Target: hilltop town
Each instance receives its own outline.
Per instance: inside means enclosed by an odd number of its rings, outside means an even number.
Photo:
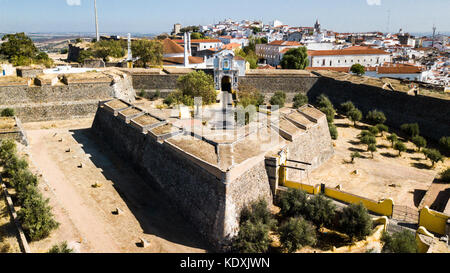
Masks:
[[[450,71],[450,38],[434,31],[430,37],[419,37],[400,30],[395,33],[370,32],[358,33],[340,33],[323,27],[318,19],[312,26],[288,26],[277,20],[266,24],[261,21],[228,19],[209,25],[184,26],[176,23],[171,31],[150,37],[140,37],[100,34],[97,26],[96,37],[60,37],[35,41],[25,33],[6,33],[0,42],[0,209],[5,212],[0,217],[0,252],[31,253],[201,253],[210,252],[245,253],[449,253],[450,219]]]

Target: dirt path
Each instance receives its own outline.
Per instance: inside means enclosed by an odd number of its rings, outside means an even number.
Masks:
[[[98,214],[98,209],[94,203],[81,197],[74,186],[62,171],[58,168],[50,154],[46,150],[49,140],[45,137],[48,133],[45,131],[29,131],[28,135],[30,143],[33,162],[41,170],[43,175],[54,193],[58,201],[65,209],[70,216],[70,218],[81,234],[82,241],[89,246],[87,248],[93,252],[119,252],[120,248],[114,243],[114,237],[108,233],[109,226]]]
[[[90,134],[89,129],[92,123],[92,118],[75,121],[59,121],[25,124],[30,145],[26,150],[29,155],[32,169],[42,174],[40,188],[46,198],[49,198],[56,219],[61,225],[49,238],[31,245],[34,252],[46,252],[52,245],[65,241],[75,244],[81,252],[162,253],[186,253],[205,252],[206,247],[200,236],[173,208],[169,200],[134,171],[130,165]],[[150,246],[142,249],[139,243],[141,238],[149,242]],[[112,214],[118,208],[123,212],[119,215]],[[100,187],[94,188],[95,183]]]

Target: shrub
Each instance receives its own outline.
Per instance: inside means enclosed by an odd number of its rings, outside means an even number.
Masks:
[[[247,221],[240,225],[240,229],[238,235],[234,240],[232,245],[233,251],[244,253],[265,253],[268,251],[271,241],[269,234],[270,228],[266,225],[260,222],[254,223]]]
[[[330,227],[332,224],[335,217],[336,211],[336,207],[332,201],[322,195],[315,195],[309,200],[306,209],[306,213],[305,217],[319,227],[323,226]]]
[[[448,137],[442,137],[439,142],[440,145],[444,152],[447,156],[450,156],[450,136],[446,136]]]
[[[367,130],[363,130],[358,136],[358,137],[360,140],[364,137],[368,136],[370,137],[374,137],[374,136],[371,132]]]
[[[440,161],[444,162],[444,159],[442,155],[438,150],[434,149],[424,149],[423,152],[427,159],[429,159],[432,163],[432,168],[434,168],[435,164]]]
[[[361,137],[360,141],[362,142],[360,143],[367,145],[368,147],[367,151],[368,149],[369,151],[369,146],[373,144],[376,145],[377,141],[375,136],[371,135],[366,135],[362,137]]]
[[[371,153],[372,158],[374,158],[374,157],[373,153],[377,151],[377,147],[376,144],[370,144],[368,147],[368,151],[372,152]]]
[[[173,93],[169,94],[164,100],[163,103],[169,106],[170,106],[176,102],[176,101],[175,97]]]
[[[281,195],[279,201],[279,205],[281,209],[281,215],[285,217],[294,217],[303,215],[306,213],[307,201],[307,196],[305,191],[297,189],[290,189]]]
[[[372,110],[374,111],[370,111],[366,116],[366,121],[370,124],[374,125],[379,124],[384,124],[386,121],[387,120],[383,112],[376,110]]]
[[[362,112],[356,108],[354,108],[348,112],[348,116],[350,120],[354,122],[354,126],[356,126],[356,123],[362,119]]]
[[[177,80],[177,87],[181,94],[182,98],[186,99],[189,98],[187,101],[192,100],[192,104],[185,104],[188,105],[193,105],[193,101],[195,97],[202,97],[203,103],[204,105],[211,104],[216,102],[216,92],[214,88],[214,82],[212,76],[209,75],[202,71],[195,71],[183,76],[180,76]]]
[[[6,177],[10,178],[12,177],[21,170],[25,169],[28,167],[28,163],[24,160],[23,159],[19,159],[14,153],[4,164],[3,175]]]
[[[55,254],[60,253],[73,253],[73,249],[69,248],[67,243],[66,241],[58,245],[54,245],[48,252],[49,253]]]
[[[5,163],[11,156],[15,155],[17,151],[17,147],[15,141],[11,139],[6,139],[1,142],[0,151],[0,162],[1,164],[5,164]]]
[[[402,142],[401,141],[397,141],[394,145],[394,149],[398,151],[399,151],[399,156],[401,156],[401,153],[406,151],[407,149],[406,145]]]
[[[421,149],[426,147],[427,146],[427,142],[425,138],[421,136],[414,136],[412,139],[412,141],[418,149],[419,153],[421,150]]]
[[[253,203],[249,206],[244,208],[241,213],[241,215],[240,222],[243,223],[249,221],[254,224],[259,223],[266,225],[270,228],[274,227],[276,224],[276,220],[274,219],[272,214],[268,208],[268,203],[264,200],[262,199],[258,201]]]
[[[348,235],[352,238],[362,239],[366,236],[370,234],[372,226],[372,221],[368,212],[364,205],[360,203],[359,205],[351,204],[342,210],[338,229]]]
[[[384,132],[388,132],[389,131],[389,127],[383,124],[377,124],[376,127],[381,134],[382,137],[384,134]]]
[[[420,126],[416,123],[412,124],[405,124],[401,125],[401,131],[410,139],[411,139],[416,136],[418,136],[420,132],[419,127]]]
[[[379,134],[380,133],[379,129],[375,126],[373,126],[369,128],[369,132],[373,135],[375,136]]]
[[[38,184],[38,180],[36,176],[31,173],[28,169],[22,169],[20,170],[19,170],[11,177],[10,182],[11,186],[12,186],[16,189],[17,195],[17,200],[18,198],[20,204],[24,204],[23,203],[28,197],[32,196],[37,193],[37,191],[36,187]]]
[[[24,201],[22,207],[18,213],[18,218],[21,223],[25,233],[32,241],[37,241],[45,238],[49,236],[52,230],[56,229],[59,225],[53,218],[50,207],[48,204],[48,200],[43,200],[42,195],[38,193],[32,196],[31,196]]]
[[[281,226],[279,230],[281,246],[288,252],[291,253],[295,252],[299,249],[304,246],[312,246],[317,242],[316,233],[314,226],[302,218],[291,218]]]
[[[444,182],[450,182],[450,168],[448,168],[442,172],[441,175],[441,180]]]
[[[363,65],[359,64],[353,64],[351,68],[350,69],[351,72],[359,76],[364,75],[365,73],[365,67]]]
[[[398,136],[394,133],[391,134],[391,135],[386,138],[391,142],[392,146],[393,148],[394,146],[394,145],[398,140]]]
[[[147,94],[144,90],[140,90],[138,94],[138,96],[142,98],[146,98]]]
[[[293,101],[294,101],[293,107],[297,109],[307,104],[308,104],[308,97],[306,95],[299,93],[294,97]]]
[[[245,108],[251,105],[258,107],[264,104],[264,99],[265,101],[264,95],[261,94],[260,90],[253,86],[254,85],[249,85],[240,83],[239,86],[238,96],[239,100],[239,104],[243,106]]]
[[[338,138],[338,131],[336,126],[332,123],[328,123],[330,133],[331,137],[333,140],[337,140]]]
[[[351,163],[354,163],[355,158],[361,158],[361,154],[358,152],[353,152],[351,155]]]
[[[350,101],[348,101],[346,102],[341,104],[340,107],[340,108],[342,112],[343,113],[347,116],[349,116],[349,112],[355,108],[354,104]]]
[[[270,104],[273,106],[277,105],[281,108],[285,106],[284,105],[286,100],[286,93],[285,93],[281,91],[277,91],[272,97],[270,100]]]
[[[6,108],[2,110],[0,116],[3,117],[12,117],[16,114],[15,113],[14,109],[8,108]]]
[[[404,230],[405,231],[394,233],[392,236],[385,231],[381,239],[384,244],[382,252],[387,253],[417,253],[418,251],[416,240],[414,234],[408,231]]]
[[[334,110],[334,106],[333,105],[327,96],[323,94],[321,94],[321,95],[317,97],[316,102],[318,107],[321,108],[333,108]]]
[[[327,122],[330,123],[334,123],[334,118],[336,113],[334,108],[326,107],[322,107],[318,109],[323,112],[326,116],[327,118]]]

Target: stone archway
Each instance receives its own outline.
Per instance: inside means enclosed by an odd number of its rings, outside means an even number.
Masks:
[[[223,76],[221,80],[221,91],[226,92],[232,93],[232,80],[230,76]]]

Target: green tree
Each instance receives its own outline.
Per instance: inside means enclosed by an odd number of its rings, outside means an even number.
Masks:
[[[303,215],[306,213],[306,208],[308,204],[307,201],[307,196],[305,191],[298,189],[290,189],[282,194],[280,195],[279,202],[279,206],[281,210],[280,212],[282,216],[287,217],[295,217]]]
[[[358,152],[353,152],[351,155],[351,163],[354,163],[354,160],[357,158],[361,158],[361,154]]]
[[[163,57],[163,47],[161,41],[155,40],[138,40],[132,42],[132,48],[133,56],[139,58],[137,62],[138,66],[146,67],[149,65],[154,65],[158,66],[161,65]]]
[[[354,122],[354,126],[356,127],[357,122],[361,120],[362,118],[362,112],[356,108],[354,108],[348,112],[348,116],[351,121]]]
[[[15,113],[14,109],[10,108],[6,108],[2,110],[0,114],[1,117],[12,117],[16,114]]]
[[[286,93],[285,93],[282,91],[277,91],[272,97],[269,102],[272,106],[277,105],[281,108],[284,107],[286,99]]]
[[[56,229],[59,225],[53,218],[50,207],[48,204],[49,200],[43,200],[42,195],[40,194],[36,194],[25,200],[22,207],[18,213],[18,218],[21,223],[24,230],[27,236],[33,241],[37,241],[45,238],[49,236],[52,230]]]
[[[450,182],[450,168],[448,168],[442,172],[441,175],[441,180],[444,182]]]
[[[265,99],[259,89],[258,89],[253,85],[244,84],[240,83],[239,86],[238,96],[239,100],[239,104],[241,105],[245,108],[250,105],[253,105],[258,108],[260,106],[264,104]]]
[[[29,166],[28,165],[27,161],[20,159],[17,155],[13,154],[5,161],[3,171],[3,176],[9,178],[13,177],[15,174],[21,170],[25,169]]]
[[[195,39],[196,40],[200,39],[204,39],[204,35],[203,33],[195,32],[193,33],[191,33],[191,39]]]
[[[352,65],[352,66],[350,70],[351,72],[358,75],[359,76],[361,76],[365,74],[365,67],[360,64],[356,64]]]
[[[15,34],[8,34],[3,36],[2,41],[4,42],[0,46],[0,55],[5,55],[8,60],[15,66],[27,66],[33,63],[40,64],[50,67],[53,63],[46,53],[40,52],[29,37],[23,33],[17,33]]]
[[[446,137],[442,137],[439,142],[440,145],[442,149],[447,156],[450,156],[450,137],[448,136]]]
[[[73,253],[73,249],[69,248],[67,242],[65,241],[58,245],[54,245],[48,252],[48,253],[55,254],[63,253],[65,254],[69,253]]]
[[[328,123],[330,134],[330,135],[333,140],[337,140],[338,138],[338,131],[336,126],[332,123]]]
[[[384,245],[383,246],[382,252],[387,253],[418,253],[417,243],[414,234],[408,231],[404,230],[405,231],[394,233],[392,236],[385,231],[381,239]]]
[[[414,124],[405,124],[401,125],[401,131],[410,139],[412,139],[414,137],[419,135],[420,133],[419,125],[416,123],[412,123]]]
[[[304,69],[309,65],[309,61],[306,47],[300,47],[298,48],[294,48],[287,51],[284,55],[280,63],[281,67],[284,69]]]
[[[380,132],[378,129],[378,127],[374,126],[373,126],[369,128],[369,131],[372,135],[377,136]]]
[[[351,101],[347,101],[347,102],[341,104],[340,107],[340,108],[342,112],[343,113],[347,116],[349,116],[350,111],[351,111],[356,108],[352,102]]]
[[[216,92],[214,88],[214,82],[212,76],[209,75],[202,71],[195,71],[185,75],[179,77],[177,81],[177,87],[183,96],[186,96],[192,99],[191,101],[193,105],[193,99],[196,97],[202,97],[203,103],[205,105],[215,103],[216,99]],[[191,106],[191,103],[186,104]]]
[[[372,227],[372,221],[370,216],[367,210],[362,203],[358,204],[351,204],[342,210],[338,229],[348,235],[353,239],[362,239],[369,235],[371,231]]]
[[[376,145],[377,143],[376,137],[372,135],[367,135],[362,137],[361,136],[360,142],[361,140],[361,143],[366,145],[368,146],[367,148],[368,152],[369,150],[370,145]]]
[[[422,148],[426,148],[427,146],[427,142],[425,138],[421,136],[414,136],[412,139],[412,141],[418,149],[419,153],[420,152]]]
[[[377,150],[377,148],[376,144],[370,144],[368,147],[368,151],[372,152],[371,153],[372,159],[374,158],[374,152],[378,151]]]
[[[270,228],[266,225],[260,222],[254,223],[247,221],[240,225],[240,229],[238,234],[236,238],[234,239],[232,247],[234,251],[241,253],[267,253],[269,249],[270,245],[272,241],[269,236]]]
[[[306,208],[306,218],[312,222],[319,227],[325,226],[326,227],[331,227],[336,214],[336,207],[332,201],[322,195],[315,195],[308,200],[308,204]]]
[[[332,103],[328,97],[326,95],[322,94],[316,98],[316,103],[319,109],[320,108],[333,108],[334,110],[334,107]]]
[[[391,135],[386,138],[391,142],[392,146],[393,148],[394,146],[394,145],[398,140],[398,136],[394,133],[391,134]]]
[[[374,111],[370,111],[366,116],[366,121],[370,124],[372,125],[383,124],[385,123],[387,119],[384,113],[380,111],[376,110],[372,110]]]
[[[423,152],[427,159],[428,159],[432,162],[432,166],[430,167],[434,168],[436,163],[437,163],[440,161],[444,162],[444,159],[442,155],[438,150],[434,149],[424,149]]]
[[[399,152],[399,156],[401,156],[401,153],[407,151],[407,147],[406,146],[403,142],[399,141],[397,141],[394,145],[394,149],[398,151]]]
[[[305,246],[310,246],[315,245],[317,241],[316,232],[313,225],[308,222],[302,218],[291,218],[286,222],[279,228],[281,247],[290,253],[294,253],[299,249]]]
[[[276,225],[276,221],[273,217],[273,216],[268,207],[268,205],[266,201],[262,199],[260,201],[254,202],[249,206],[244,208],[241,213],[240,222],[243,223],[248,221],[252,223],[262,223],[270,228],[272,228]]]
[[[293,107],[297,109],[307,104],[308,104],[308,97],[305,95],[301,93],[299,93],[295,95],[293,100],[294,102]]]
[[[379,131],[380,132],[382,137],[384,136],[384,132],[389,132],[389,127],[383,124],[377,124],[376,127]]]

